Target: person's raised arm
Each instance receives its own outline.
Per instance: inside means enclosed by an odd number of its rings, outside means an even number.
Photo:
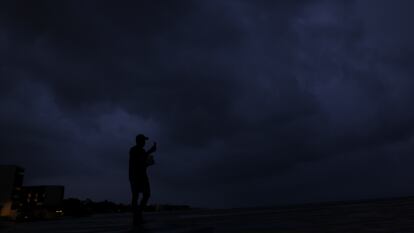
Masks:
[[[156,147],[157,143],[156,145],[156,142],[154,142],[153,146],[145,153],[150,154],[156,151],[157,148]]]

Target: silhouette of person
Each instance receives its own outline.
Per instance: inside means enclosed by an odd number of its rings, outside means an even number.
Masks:
[[[143,222],[142,213],[147,204],[150,197],[150,185],[147,173],[147,167],[153,164],[152,158],[150,154],[156,151],[156,143],[154,142],[153,146],[147,151],[143,150],[147,139],[149,138],[142,134],[138,134],[136,137],[136,145],[131,148],[129,152],[129,179],[131,187],[132,195],[132,201],[131,205],[133,212],[133,225],[139,225]],[[139,192],[143,195],[139,206],[138,207]]]

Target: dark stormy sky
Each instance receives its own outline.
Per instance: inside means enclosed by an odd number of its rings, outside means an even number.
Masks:
[[[130,196],[127,174],[129,150],[137,133],[143,133],[158,142],[156,165],[150,168],[153,195],[151,202],[185,204],[207,207],[234,207],[414,195],[414,109],[411,104],[414,100],[414,33],[412,28],[414,3],[410,0],[361,0],[357,1],[299,0],[272,1],[260,0],[150,1],[54,1],[9,0],[0,2],[0,164],[19,164],[26,169],[25,185],[61,184],[66,186],[66,196],[128,202]]]

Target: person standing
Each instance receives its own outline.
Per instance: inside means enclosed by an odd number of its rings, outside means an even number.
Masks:
[[[131,205],[133,213],[133,224],[138,225],[143,222],[142,213],[147,204],[151,194],[150,189],[150,185],[147,173],[147,167],[153,164],[152,155],[150,154],[156,151],[156,142],[154,142],[153,146],[147,151],[144,150],[145,143],[149,138],[142,134],[138,134],[135,139],[136,145],[131,148],[129,152],[129,179],[131,187],[132,196],[132,200]],[[140,205],[138,205],[139,193],[142,193],[142,197]]]

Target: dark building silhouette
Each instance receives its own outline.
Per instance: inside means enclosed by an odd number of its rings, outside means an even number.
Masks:
[[[22,188],[24,175],[24,169],[18,166],[12,165],[0,165],[0,216],[3,217],[16,218],[20,204],[19,202],[20,198],[20,192]]]
[[[22,187],[19,200],[20,206],[21,215],[25,218],[41,218],[41,219],[58,217],[63,215],[62,207],[63,207],[64,190],[64,186],[52,185],[46,185],[42,186],[26,186]]]
[[[24,169],[15,165],[0,165],[0,217],[4,217],[12,219],[29,218],[51,218],[63,215],[62,207],[64,195],[64,186],[53,185],[33,186],[23,186],[24,174]]]

